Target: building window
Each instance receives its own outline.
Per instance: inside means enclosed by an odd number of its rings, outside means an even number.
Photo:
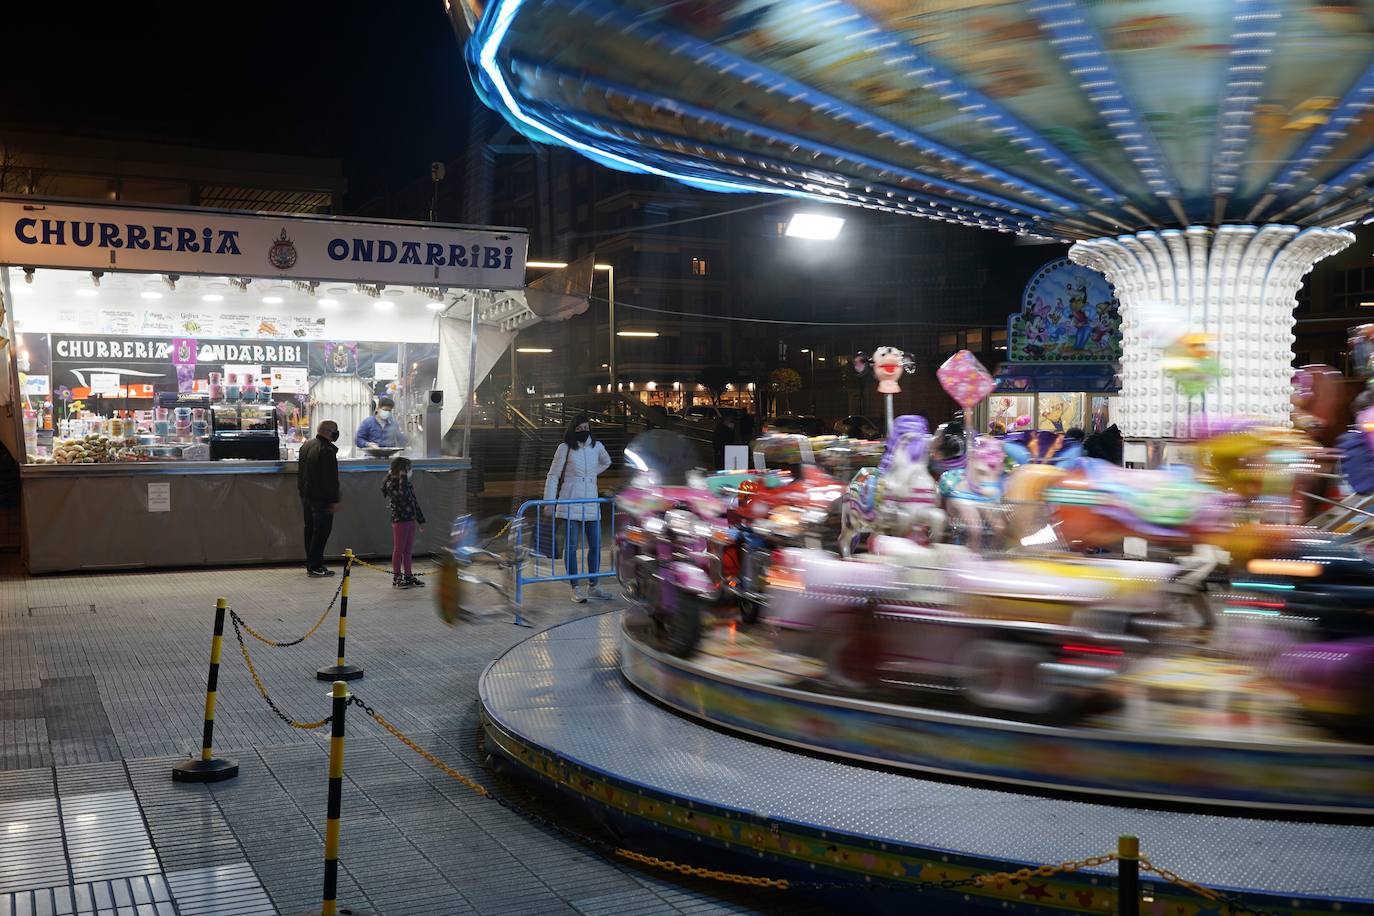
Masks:
[[[958,340],[958,333],[943,333],[939,335],[938,342],[939,349],[942,351],[951,351],[957,349],[959,345]]]
[[[972,350],[982,350],[984,331],[980,328],[966,330],[966,348]]]
[[[693,257],[691,260],[691,273],[695,276],[703,277],[708,275],[708,263],[706,257]]]
[[[1004,329],[992,330],[991,337],[991,342],[995,350],[1003,351],[1007,349],[1007,331]]]

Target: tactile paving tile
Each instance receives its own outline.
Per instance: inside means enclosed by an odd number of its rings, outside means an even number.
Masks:
[[[165,881],[160,874],[77,884],[74,889],[75,912],[77,916],[177,916],[177,910]]]
[[[513,648],[494,663],[479,689],[488,714],[517,735],[577,762],[662,793],[749,812],[757,816],[913,846],[1030,863],[1055,863],[1113,849],[1120,834],[1135,834],[1155,862],[1208,885],[1282,893],[1329,894],[1374,900],[1374,826],[1255,820],[1247,817],[1146,809],[1047,798],[868,769],[778,749],[695,724],[651,702],[607,676],[607,650],[589,649],[589,638],[615,646],[615,614],[570,621]],[[565,666],[568,659],[580,660],[582,668]]]
[[[134,794],[128,790],[62,797],[62,818],[73,877],[76,882],[93,882],[137,875],[158,874],[161,869],[147,832]]]
[[[0,802],[0,893],[42,888],[66,883],[69,877],[64,857],[61,822],[55,797],[16,801]]]
[[[167,879],[181,916],[273,916],[277,911],[248,862],[168,872]]]

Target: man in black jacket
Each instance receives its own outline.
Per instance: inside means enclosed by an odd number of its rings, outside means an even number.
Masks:
[[[337,460],[339,430],[336,421],[326,420],[319,424],[316,436],[301,447],[298,458],[298,485],[304,517],[304,536],[307,571],[311,577],[327,577],[336,574],[324,565],[324,553],[332,528],[333,516],[340,501],[340,491]]]

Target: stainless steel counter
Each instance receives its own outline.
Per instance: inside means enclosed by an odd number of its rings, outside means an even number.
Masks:
[[[303,527],[294,462],[229,461],[199,462],[175,461],[72,466],[38,465],[22,467],[23,555],[29,572],[304,562]],[[391,516],[379,489],[389,463],[380,459],[340,460],[341,502],[328,547],[328,556],[341,555],[346,547],[365,557],[389,557],[391,550]],[[413,482],[428,524],[414,546],[419,556],[445,545],[453,518],[465,511],[467,459],[413,459]],[[159,497],[165,485],[168,507],[160,512]]]

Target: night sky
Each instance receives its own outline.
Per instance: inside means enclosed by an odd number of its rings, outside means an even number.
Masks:
[[[23,0],[6,5],[5,91],[0,93],[0,124],[259,152],[324,156],[341,159],[350,185],[348,204],[354,208],[378,193],[428,175],[430,161],[457,156],[464,138],[468,106],[475,103],[458,41],[446,19],[441,0],[404,0],[392,3],[337,2],[141,3],[71,4]]]

